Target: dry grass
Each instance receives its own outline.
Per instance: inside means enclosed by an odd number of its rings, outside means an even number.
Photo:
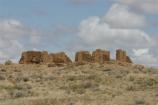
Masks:
[[[94,64],[81,65],[75,66],[77,65],[70,65],[61,67],[57,67],[44,65],[20,65],[16,64],[8,65],[0,65],[0,105],[158,105],[158,70],[151,68],[146,68],[142,66],[138,65],[123,65],[111,63],[104,65]]]

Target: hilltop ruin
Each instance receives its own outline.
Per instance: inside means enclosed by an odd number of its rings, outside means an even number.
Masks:
[[[48,54],[48,52],[46,51],[41,52],[39,51],[26,51],[28,52],[24,52],[23,51],[22,56],[19,62],[21,64],[47,64],[51,62],[56,63],[63,63],[67,64],[72,62],[70,58],[63,52],[55,53]]]
[[[49,62],[50,62],[50,60],[48,56],[49,56],[48,53],[49,52],[43,51],[44,52],[36,51],[26,51],[28,52],[23,52],[21,58],[19,62],[21,64],[45,64]]]
[[[131,63],[132,63],[132,61],[128,55],[127,57],[126,51],[122,50],[123,49],[120,49],[116,50],[116,61],[124,62]]]
[[[93,51],[92,56],[93,59],[95,63],[105,63],[106,61],[110,61],[110,51],[103,50],[99,49],[95,50],[97,51]]]
[[[92,62],[92,56],[89,51],[79,51],[78,53],[77,51],[75,58],[75,62],[81,63],[85,63]]]
[[[59,63],[68,64],[72,63],[72,60],[67,56],[65,52],[54,53],[50,53],[50,54],[46,51],[40,52],[42,51],[25,51],[27,52],[23,52],[21,58],[19,62],[21,64],[42,64],[55,63],[55,64]],[[110,55],[110,51],[98,49],[97,49],[91,53],[88,51],[80,51],[76,53],[75,58],[75,63],[83,64],[88,63],[105,63],[111,61]],[[132,63],[131,57],[127,56],[126,51],[122,50],[123,49],[120,49],[116,50],[116,62],[121,62]]]

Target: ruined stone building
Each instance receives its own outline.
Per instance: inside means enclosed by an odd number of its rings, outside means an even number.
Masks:
[[[37,51],[26,51],[28,52],[24,52],[23,51],[22,56],[19,62],[21,64],[45,64],[49,62],[49,57],[48,52],[44,51],[43,52]]]
[[[92,62],[92,56],[89,51],[80,51],[76,53],[75,58],[75,62],[81,63],[85,63]]]
[[[105,50],[98,49],[95,51],[93,51],[92,56],[94,62],[97,63],[105,63],[106,61],[110,61],[110,52]]]
[[[51,62],[58,63],[66,63],[64,64],[72,63],[71,59],[63,52],[59,52],[61,53],[52,53],[48,56],[51,58]]]
[[[126,51],[122,50],[123,49],[120,49],[116,50],[116,61],[124,62],[131,63],[132,63],[132,61],[128,55],[127,57]]]
[[[70,63],[72,62],[68,56],[63,52],[57,53],[48,54],[48,52],[44,51],[43,52],[37,51],[26,51],[28,52],[24,52],[23,51],[22,56],[19,62],[21,64],[46,64],[51,62],[54,63],[67,63],[65,64]]]
[[[48,54],[48,52],[46,51],[41,52],[39,51],[26,51],[28,52],[23,52],[21,58],[19,62],[21,64],[44,64],[53,63],[57,64],[58,63],[62,63],[67,64],[72,63],[71,59],[63,52],[55,53]],[[94,51],[93,50],[92,54],[88,51],[80,51],[76,53],[75,58],[75,62],[78,63],[105,63],[109,61],[111,61],[110,56],[110,51],[98,49]],[[127,56],[126,52],[124,50],[120,49],[119,48],[116,52],[116,61],[123,62],[132,63],[132,61],[129,56]]]

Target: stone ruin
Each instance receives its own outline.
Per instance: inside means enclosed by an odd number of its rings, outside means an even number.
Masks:
[[[37,51],[26,51],[28,52],[24,52],[23,51],[22,56],[19,62],[21,64],[41,64],[56,63],[66,63],[64,64],[70,63],[72,62],[68,56],[63,52],[57,53],[48,54],[48,52],[44,51],[43,52]]]
[[[116,61],[123,62],[132,63],[132,61],[128,55],[127,57],[126,51],[122,50],[123,49],[119,49],[117,50],[116,51]]]
[[[98,49],[95,51],[93,51],[92,56],[94,62],[97,63],[105,63],[106,61],[110,61],[110,52],[105,50]]]
[[[92,56],[89,51],[79,51],[81,52],[77,52],[75,58],[75,62],[80,63],[85,63],[92,62]]]
[[[80,63],[105,63],[106,61],[110,61],[110,52],[108,51],[103,50],[99,49],[98,49],[95,51],[91,54],[91,53],[87,51],[83,51],[77,52],[75,58],[75,62]]]
[[[46,64],[50,63],[59,64],[67,64],[72,63],[71,59],[63,52],[55,53],[48,54],[48,52],[46,51],[41,52],[39,51],[26,51],[28,52],[23,52],[21,58],[19,62],[21,64]],[[75,62],[80,64],[91,63],[105,63],[111,61],[110,56],[110,52],[105,50],[97,49],[97,50],[92,52],[92,54],[88,51],[80,51],[76,53],[75,58]],[[123,62],[132,63],[132,61],[129,56],[127,56],[126,52],[124,50],[118,49],[116,52],[116,61]]]
[[[72,63],[71,59],[63,52],[59,52],[61,53],[52,53],[48,56],[51,58],[51,62],[58,63],[66,63],[64,64]]]
[[[133,63],[130,57],[128,56],[126,56],[126,62],[129,63]]]
[[[24,52],[23,51],[22,56],[19,62],[21,64],[45,64],[49,62],[49,57],[48,52],[44,51],[43,52],[37,51],[26,51],[28,52]]]

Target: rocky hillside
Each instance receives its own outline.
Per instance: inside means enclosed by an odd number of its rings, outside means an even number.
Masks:
[[[128,64],[129,65],[121,64],[115,64],[111,62],[111,63],[103,65],[101,64],[93,64],[79,65],[71,64],[66,66],[58,67],[54,67],[54,65],[21,65],[17,64],[7,65],[0,65],[0,105],[158,105],[158,70],[151,68],[145,68],[144,66]]]

